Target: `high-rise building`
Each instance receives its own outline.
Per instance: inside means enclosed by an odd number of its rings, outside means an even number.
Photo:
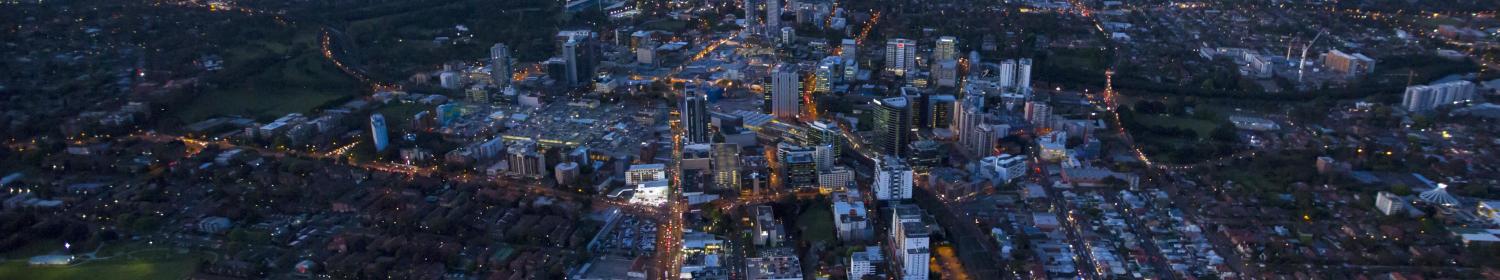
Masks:
[[[1031,86],[1031,80],[1032,60],[1029,58],[1023,58],[1018,60],[1017,67],[1016,80],[1015,82],[1018,92],[1029,93],[1032,91]]]
[[[844,148],[844,139],[838,126],[829,122],[818,120],[809,125],[811,132],[812,143],[816,145],[832,145],[832,157],[836,158],[840,157]]]
[[[578,75],[580,70],[580,60],[578,50],[580,42],[575,39],[570,39],[563,44],[561,57],[565,63],[566,70],[562,82],[566,84],[569,87],[578,86],[581,82],[581,77]]]
[[[559,186],[569,186],[578,180],[579,172],[579,164],[569,161],[567,162],[558,163],[554,168],[554,179]]]
[[[815,164],[817,170],[827,170],[831,169],[836,165],[834,164],[835,158],[835,149],[833,144],[819,144],[812,146]]]
[[[721,190],[738,190],[740,185],[740,172],[739,168],[740,154],[740,150],[738,144],[726,143],[716,143],[712,145],[712,167],[714,174],[715,188]]]
[[[801,82],[796,68],[789,64],[784,64],[774,70],[771,75],[772,80],[771,101],[770,105],[772,115],[778,118],[787,119],[794,119],[800,110],[801,92]]]
[[[841,192],[833,193],[830,199],[833,210],[833,217],[837,232],[837,236],[841,241],[848,242],[854,242],[868,240],[872,235],[869,224],[869,220],[868,213],[857,189],[851,189]]]
[[[376,113],[369,117],[370,122],[372,141],[377,151],[384,151],[388,145],[388,135],[386,119],[384,118],[382,114]]]
[[[874,143],[882,154],[902,157],[906,156],[906,149],[911,139],[912,116],[911,109],[905,96],[899,96],[874,100],[874,114],[872,124],[876,135]]]
[[[892,262],[898,279],[909,280],[924,280],[928,279],[930,255],[929,238],[930,234],[923,220],[923,211],[915,205],[898,205],[893,208],[892,222],[890,228],[892,233],[889,242],[892,253]]]
[[[679,107],[681,119],[681,124],[684,130],[684,141],[687,143],[710,143],[709,121],[706,98],[695,88],[690,87],[684,91]]]
[[[515,176],[534,178],[540,178],[544,176],[545,172],[545,158],[538,151],[538,146],[536,142],[528,140],[516,141],[507,147],[507,152],[508,174]]]
[[[931,77],[933,81],[933,85],[941,87],[955,87],[959,84],[958,65],[958,61],[949,59],[951,60],[940,60],[932,64]]]
[[[1401,106],[1409,112],[1423,112],[1430,111],[1440,106],[1450,105],[1474,100],[1475,90],[1475,85],[1471,82],[1461,80],[1429,85],[1422,85],[1410,86],[1406,88]]]
[[[956,102],[954,95],[933,95],[927,97],[928,101],[926,105],[928,107],[927,111],[928,117],[925,118],[928,123],[923,127],[935,128],[947,128],[953,121]]]
[[[1371,73],[1375,66],[1375,61],[1371,58],[1359,53],[1349,54],[1336,50],[1330,50],[1324,56],[1324,63],[1330,70],[1348,77],[1362,76]]]
[[[789,26],[787,27],[781,27],[779,30],[779,36],[781,44],[791,44],[795,42],[797,38],[796,35],[795,28]]]
[[[778,162],[785,178],[784,186],[795,188],[816,187],[818,182],[816,149],[796,145],[785,141],[778,144],[777,150],[778,154]]]
[[[1011,59],[1007,59],[1000,62],[999,66],[998,81],[998,85],[1002,88],[1009,88],[1015,86],[1016,66],[1015,60]]]
[[[781,30],[780,21],[782,9],[781,0],[767,0],[766,9],[767,15],[766,24],[767,32],[775,32]]]
[[[1036,127],[1046,127],[1046,124],[1051,115],[1050,107],[1042,101],[1033,100],[1025,102],[1024,115],[1026,121]]]
[[[932,169],[941,165],[943,161],[943,154],[941,148],[941,144],[932,140],[919,140],[911,143],[908,148],[910,156],[906,158],[907,165],[911,167],[914,172],[918,174],[928,174]]]
[[[821,61],[814,73],[814,79],[813,92],[830,92],[833,83],[841,80],[840,77],[843,72],[839,69],[843,64],[840,57],[836,56],[828,56]]]
[[[758,2],[751,0],[743,0],[742,3],[745,16],[745,31],[750,34],[757,34],[758,24],[757,19],[760,17],[757,15],[758,7],[757,9]]]
[[[840,56],[846,61],[852,61],[857,59],[858,49],[858,42],[853,39],[843,39],[841,42]]]
[[[884,201],[887,200],[898,200],[911,199],[912,195],[913,170],[908,166],[899,158],[891,156],[884,156],[876,163],[874,183],[872,187],[876,194],[876,199]]]
[[[993,143],[989,142],[986,129],[985,97],[980,94],[968,94],[956,108],[953,129],[958,138],[959,145],[966,153],[977,155],[984,155],[993,147]]]
[[[588,84],[594,75],[595,67],[598,63],[599,49],[596,34],[588,30],[564,30],[558,32],[555,38],[560,52],[559,58],[564,68],[560,76],[552,76],[569,87],[579,86]]]
[[[887,41],[885,59],[885,71],[889,72],[898,76],[905,76],[908,71],[915,69],[916,65],[915,61],[917,45],[913,39],[892,39]]]
[[[831,169],[819,171],[819,188],[826,193],[839,192],[839,191],[857,189],[852,185],[855,181],[853,171],[843,166],[837,166]]]
[[[491,77],[495,85],[502,88],[510,84],[513,71],[511,62],[510,53],[508,46],[502,43],[495,43],[490,50],[490,59]]]
[[[933,53],[933,61],[956,60],[958,59],[958,54],[956,49],[957,39],[951,36],[943,36],[937,39]]]

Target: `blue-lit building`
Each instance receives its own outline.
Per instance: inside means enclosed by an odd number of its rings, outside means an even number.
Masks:
[[[382,114],[376,113],[370,116],[371,135],[373,139],[373,143],[377,151],[384,151],[388,145],[388,134],[386,121]]]

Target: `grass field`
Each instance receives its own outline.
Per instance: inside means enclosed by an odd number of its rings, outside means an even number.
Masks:
[[[1205,137],[1211,134],[1217,125],[1211,122],[1199,119],[1179,117],[1141,114],[1136,116],[1139,123],[1156,126],[1183,128],[1194,130],[1201,137]]]
[[[271,35],[226,49],[224,55],[227,70],[216,74],[219,85],[203,92],[186,105],[175,111],[174,115],[186,123],[190,123],[216,116],[227,115],[238,115],[263,120],[273,119],[287,113],[306,112],[345,97],[360,94],[363,89],[357,82],[340,71],[319,53],[318,29],[307,28],[288,36]]]
[[[827,204],[812,204],[812,206],[806,209],[798,218],[797,225],[802,228],[801,235],[801,239],[814,244],[821,242],[827,243],[835,240],[835,229],[833,223],[833,216]]]
[[[182,279],[193,272],[200,262],[210,258],[209,253],[199,252],[178,253],[173,249],[165,247],[150,247],[139,244],[124,244],[120,245],[108,245],[100,251],[100,256],[113,255],[104,259],[84,261],[73,265],[61,267],[32,267],[27,263],[30,256],[49,253],[53,250],[17,250],[11,252],[17,254],[33,254],[23,257],[11,257],[12,253],[7,253],[7,259],[0,263],[0,279],[24,279],[39,280],[62,279]]]
[[[407,131],[410,127],[412,118],[417,113],[421,111],[434,109],[434,106],[417,103],[392,103],[378,109],[376,111],[384,116],[387,121],[388,131],[393,132],[402,132]]]

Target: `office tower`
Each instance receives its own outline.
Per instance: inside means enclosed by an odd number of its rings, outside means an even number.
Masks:
[[[884,201],[889,200],[896,200],[911,199],[912,191],[913,170],[899,158],[892,156],[884,156],[878,160],[876,164],[874,185],[872,187],[876,194],[876,199]]]
[[[950,36],[943,36],[936,41],[935,48],[933,52],[933,61],[956,60],[958,59],[957,55],[956,44],[957,38]]]
[[[845,61],[849,61],[856,60],[858,51],[857,41],[853,39],[843,39],[841,42],[841,46],[840,55]]]
[[[927,103],[927,99],[925,93],[914,86],[905,86],[900,89],[900,95],[905,97],[907,101],[907,106],[911,118],[912,132],[916,132],[923,129],[931,129],[924,125],[928,124]]]
[[[766,28],[767,32],[773,32],[781,30],[780,22],[780,18],[782,10],[780,0],[767,0],[766,3],[767,7],[766,22]]]
[[[928,101],[926,105],[929,108],[926,110],[928,115],[925,119],[928,123],[923,127],[935,128],[946,128],[953,122],[954,110],[956,103],[955,97],[951,95],[933,95],[927,97]]]
[[[876,135],[874,143],[882,154],[902,157],[906,155],[906,150],[911,138],[912,117],[911,110],[906,97],[901,96],[874,100],[875,109],[872,123]]]
[[[932,64],[931,77],[933,81],[933,85],[941,87],[954,87],[958,86],[959,79],[958,70],[958,61],[949,59],[951,60],[941,60]]]
[[[821,61],[814,73],[814,79],[813,92],[829,92],[833,83],[839,81],[841,72],[839,68],[842,64],[841,58],[837,56],[828,56]]]
[[[814,149],[796,145],[786,142],[782,142],[778,144],[778,162],[785,178],[784,186],[795,188],[812,187],[816,187],[818,182],[816,152]]]
[[[889,243],[892,248],[892,262],[897,269],[896,274],[901,275],[896,279],[909,280],[924,280],[928,279],[930,255],[929,238],[930,234],[922,218],[923,214],[921,209],[914,205],[899,205],[894,207],[892,216],[891,233]]]
[[[684,132],[684,137],[683,141],[687,143],[710,143],[709,130],[708,131],[709,122],[706,98],[695,88],[690,87],[684,91],[679,107],[682,125]]]
[[[898,76],[905,76],[908,71],[912,70],[916,66],[915,61],[917,45],[915,41],[907,39],[891,39],[886,43],[885,70]]]
[[[1018,92],[1029,93],[1032,91],[1031,86],[1031,76],[1032,60],[1029,58],[1018,59],[1016,77],[1016,87],[1018,88]]]
[[[789,119],[795,118],[800,109],[801,93],[801,82],[795,67],[789,64],[783,64],[772,72],[772,81],[771,102],[769,105],[772,109],[772,115],[778,118]]]
[[[372,141],[377,151],[384,151],[388,145],[388,134],[386,121],[382,114],[376,113],[371,115],[369,119],[370,121]]]
[[[796,38],[795,28],[789,26],[780,28],[780,42],[784,44],[790,44],[795,42]]]
[[[841,129],[835,124],[819,120],[809,125],[812,131],[811,136],[813,145],[832,145],[833,149],[832,157],[837,158],[841,156],[844,145],[844,140]]]
[[[1403,97],[1401,107],[1410,112],[1424,112],[1432,110],[1440,106],[1450,105],[1474,100],[1475,90],[1475,85],[1471,82],[1461,80],[1437,84],[1409,86],[1406,89]]]
[[[495,85],[502,88],[509,85],[511,81],[513,71],[510,56],[510,52],[508,46],[502,43],[496,43],[490,50],[491,77]]]
[[[756,14],[758,2],[751,0],[743,0],[742,2],[745,18],[745,29],[747,33],[756,34],[755,30],[758,29],[758,24],[757,19],[760,17]]]
[[[565,63],[566,68],[562,82],[569,87],[580,85],[580,78],[578,74],[581,65],[580,64],[578,53],[579,42],[573,39],[569,39],[566,43],[563,44],[562,53],[561,57]]]
[[[1002,88],[1009,88],[1015,86],[1016,66],[1015,60],[1011,59],[1006,59],[1001,62],[999,66],[998,81],[998,85]]]
[[[594,75],[595,66],[598,64],[599,48],[596,35],[593,31],[586,30],[567,30],[559,31],[555,37],[560,54],[560,58],[565,67],[566,73],[553,77],[564,83],[569,87],[573,87],[588,84]]]
[[[906,163],[915,173],[922,174],[928,174],[931,169],[939,166],[943,161],[943,154],[941,151],[941,144],[932,140],[919,140],[911,143],[908,148],[910,156],[906,158]]]
[[[1324,63],[1329,69],[1346,77],[1362,76],[1373,71],[1376,62],[1371,58],[1359,53],[1349,54],[1336,50],[1329,50],[1324,57]]]
[[[956,108],[952,126],[959,141],[959,145],[968,153],[982,155],[991,147],[985,145],[981,138],[985,138],[981,134],[980,127],[985,126],[985,119],[986,113],[984,107],[985,103],[984,96],[980,94],[968,94]]]
[[[712,145],[712,167],[714,175],[715,188],[721,190],[739,190],[741,177],[740,179],[739,161],[740,150],[738,144],[726,143],[716,143]]]

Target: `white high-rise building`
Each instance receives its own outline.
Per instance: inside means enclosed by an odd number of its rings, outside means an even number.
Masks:
[[[936,86],[945,87],[956,87],[958,84],[958,62],[955,60],[940,60],[932,64],[932,68],[930,76]]]
[[[957,55],[958,55],[956,48],[957,38],[950,36],[942,36],[936,41],[933,53],[933,61],[956,60],[958,59]]]
[[[915,61],[917,45],[913,39],[890,39],[886,44],[885,67],[886,71],[899,76],[905,76],[908,71],[915,69],[916,65]]]
[[[1436,84],[1410,86],[1406,88],[1401,106],[1409,112],[1424,112],[1432,110],[1440,106],[1450,105],[1474,100],[1475,86],[1472,82],[1462,80]]]
[[[789,119],[794,119],[800,110],[801,92],[801,82],[798,74],[794,67],[784,64],[774,70],[772,74],[772,78],[771,101],[772,115],[778,118]]]
[[[892,263],[895,268],[895,274],[900,275],[896,279],[909,280],[928,280],[930,249],[930,233],[922,220],[923,213],[921,209],[914,205],[895,205],[893,209],[892,221],[890,229],[892,233],[888,244],[891,248]]]
[[[831,199],[834,223],[837,230],[837,236],[841,241],[849,242],[865,240],[869,239],[872,234],[869,226],[868,215],[865,205],[857,190],[850,189],[843,192],[837,192],[832,194]]]
[[[999,64],[998,85],[1002,88],[1009,88],[1015,86],[1016,62],[1012,59],[1006,59]]]
[[[1032,60],[1029,58],[1023,58],[1018,60],[1018,67],[1016,75],[1016,86],[1019,92],[1026,93],[1031,92],[1031,80]]]
[[[898,200],[911,199],[912,195],[913,170],[897,157],[887,156],[881,159],[876,165],[874,186],[872,187],[876,193],[876,198],[883,201],[888,200]]]

